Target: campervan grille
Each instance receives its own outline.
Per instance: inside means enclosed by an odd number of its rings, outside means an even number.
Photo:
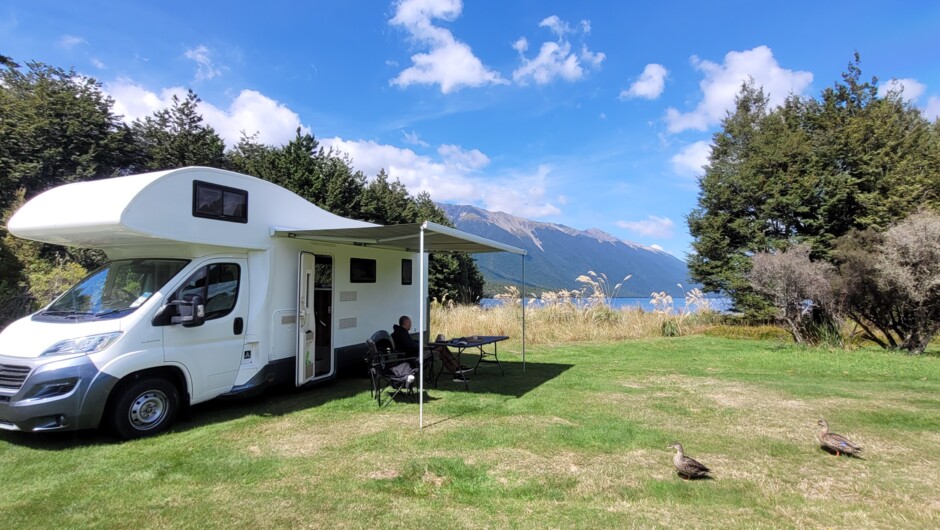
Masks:
[[[0,388],[4,388],[19,389],[26,379],[30,371],[30,367],[26,366],[9,365],[5,364],[0,364]]]

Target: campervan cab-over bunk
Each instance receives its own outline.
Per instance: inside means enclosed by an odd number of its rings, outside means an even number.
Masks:
[[[103,250],[109,261],[37,313],[14,322],[0,333],[0,429],[27,431],[71,430],[106,426],[123,439],[146,436],[169,428],[181,408],[217,397],[246,394],[285,380],[300,385],[334,378],[339,364],[359,359],[362,343],[374,330],[387,328],[423,296],[418,267],[426,267],[416,251],[359,246],[350,241],[323,242],[294,237],[294,231],[367,228],[375,225],[330,214],[284,188],[257,178],[215,169],[194,167],[63,185],[29,200],[9,221],[8,230],[17,237],[50,243]]]

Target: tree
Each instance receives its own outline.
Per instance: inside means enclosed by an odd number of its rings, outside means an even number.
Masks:
[[[113,101],[101,91],[101,84],[94,79],[79,75],[73,70],[66,70],[31,61],[23,69],[8,59],[0,64],[0,179],[0,210],[8,208],[18,189],[23,188],[27,199],[42,191],[61,184],[110,176],[133,163],[134,146],[131,132],[112,111]]]
[[[276,173],[275,166],[275,160],[276,148],[262,144],[257,141],[258,133],[248,135],[243,130],[239,142],[230,150],[226,154],[226,168],[239,173],[250,175],[269,180]]]
[[[8,57],[0,57],[0,211],[5,222],[22,203],[46,189],[66,183],[113,176],[136,163],[136,150],[132,133],[113,112],[113,101],[101,91],[101,85],[94,79],[37,62],[28,62],[24,68]],[[96,253],[20,240],[0,230],[0,326],[35,309],[60,291],[65,284],[83,274],[84,268],[95,266],[102,256]]]
[[[743,84],[734,110],[722,122],[722,130],[714,136],[712,152],[700,185],[698,205],[687,217],[694,251],[689,257],[690,275],[709,291],[723,291],[733,298],[737,307],[752,316],[767,316],[770,308],[747,279],[754,254],[784,249],[797,242],[810,246],[812,260],[830,260],[835,241],[851,231],[870,229],[881,231],[923,206],[940,208],[940,144],[937,140],[937,128],[895,92],[879,98],[876,79],[863,82],[857,54],[839,83],[823,91],[821,99],[789,97],[781,107],[767,110],[766,96],[750,82]]]
[[[320,192],[320,201],[316,203],[329,211],[345,217],[361,218],[362,212],[361,202],[363,198],[366,178],[361,172],[352,170],[352,161],[344,154],[337,153],[331,150],[323,152],[322,148],[318,155],[322,172],[322,188]]]
[[[275,183],[290,190],[327,211],[346,217],[362,218],[361,202],[364,194],[365,177],[359,172],[353,171],[351,162],[346,156],[322,148],[314,136],[298,128],[294,139],[282,147],[272,147],[258,144],[253,137],[244,135],[233,151],[229,153],[228,164],[231,168]]]
[[[171,106],[157,111],[143,120],[135,120],[132,127],[141,149],[142,167],[151,171],[171,169],[188,166],[203,166],[225,168],[224,142],[211,126],[205,124],[202,116],[198,111],[199,97],[190,89],[182,100],[173,94]]]
[[[363,191],[361,206],[362,219],[379,224],[398,224],[414,222],[418,220],[418,211],[415,203],[409,195],[404,185],[397,180],[390,182],[386,173],[383,168],[375,178],[368,183]],[[426,215],[434,215],[433,210],[422,212]]]
[[[67,252],[49,252],[51,245],[17,238],[7,232],[5,228],[13,212],[25,203],[25,190],[19,189],[11,205],[0,219],[4,228],[0,228],[0,296],[0,327],[49,303],[57,296],[86,275],[87,270]]]
[[[739,307],[755,314],[767,315],[770,310],[762,299],[755,295],[745,276],[750,266],[750,254],[769,249],[764,233],[765,222],[762,210],[763,190],[759,184],[763,177],[753,166],[754,142],[762,120],[767,116],[767,99],[762,90],[754,86],[753,80],[743,84],[736,100],[735,112],[726,116],[722,123],[722,130],[714,135],[712,149],[704,175],[699,180],[700,190],[697,208],[690,213],[687,219],[693,242],[694,253],[689,256],[688,261],[691,277],[704,285],[706,290],[726,293],[732,296]]]

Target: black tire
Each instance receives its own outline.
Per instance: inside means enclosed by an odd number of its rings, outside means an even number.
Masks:
[[[121,439],[128,440],[151,436],[166,430],[174,423],[179,409],[179,392],[175,385],[162,378],[150,377],[131,382],[118,388],[106,416],[112,433]]]

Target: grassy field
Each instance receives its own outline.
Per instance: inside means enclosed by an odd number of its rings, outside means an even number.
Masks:
[[[707,527],[940,528],[940,357],[935,353],[917,358],[878,351],[830,352],[759,341],[698,337],[532,347],[524,373],[518,356],[505,349],[506,375],[489,366],[474,376],[470,390],[448,381],[429,391],[424,430],[417,429],[417,406],[404,401],[379,410],[370,398],[368,379],[342,379],[317,389],[281,391],[243,402],[215,402],[195,408],[192,417],[164,436],[120,444],[96,434],[30,435],[0,432],[0,518],[6,528],[351,528],[373,527],[484,528]],[[862,459],[831,456],[820,449],[814,438],[819,417],[866,448]],[[667,443],[681,441],[689,454],[714,469],[715,480],[683,481],[674,474]]]

